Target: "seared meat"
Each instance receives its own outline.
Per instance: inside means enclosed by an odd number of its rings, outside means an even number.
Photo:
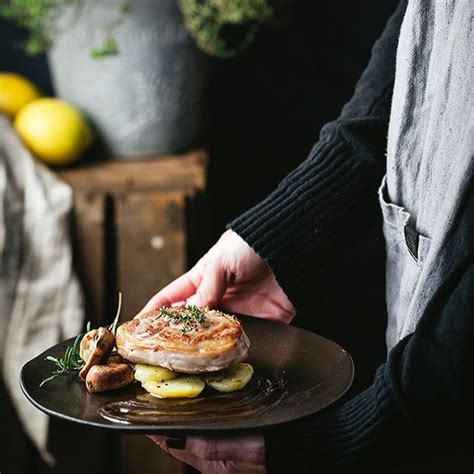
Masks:
[[[118,327],[116,335],[116,347],[120,355],[131,362],[154,365],[185,373],[195,373],[217,371],[239,362],[246,358],[250,343],[239,321],[234,317],[215,310],[200,309],[193,306],[186,309],[170,308],[163,308],[142,314]]]

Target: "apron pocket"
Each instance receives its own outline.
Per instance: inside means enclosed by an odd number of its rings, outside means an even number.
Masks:
[[[386,180],[386,176],[384,176],[381,184],[378,191],[380,205],[383,217],[384,223],[389,226],[396,229],[403,229],[410,219],[410,214],[402,207],[390,202],[388,198],[388,194]]]
[[[383,229],[386,247],[386,300],[388,317],[386,338],[388,348],[393,347],[399,340],[408,317],[412,301],[420,276],[422,265],[430,246],[430,239],[418,232],[413,224],[413,220],[409,212],[401,206],[389,201],[385,176],[379,188],[379,198],[381,210],[383,217]]]
[[[378,191],[379,199],[384,225],[384,233],[386,240],[387,249],[392,246],[392,241],[395,240],[399,243],[401,238],[404,242],[405,250],[417,265],[421,266],[428,252],[430,245],[430,238],[418,232],[416,228],[413,224],[413,220],[409,212],[403,207],[389,201],[386,180],[386,175],[384,177]]]

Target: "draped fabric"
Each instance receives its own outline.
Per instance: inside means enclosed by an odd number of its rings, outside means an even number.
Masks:
[[[19,376],[23,364],[49,347],[80,332],[84,317],[83,300],[79,285],[73,271],[68,220],[73,201],[72,190],[43,165],[35,160],[20,140],[10,122],[4,116],[0,116],[0,358],[3,378],[24,428],[46,461],[53,462],[53,458],[47,451],[47,437],[48,421],[46,416],[31,405],[22,393],[19,384]]]

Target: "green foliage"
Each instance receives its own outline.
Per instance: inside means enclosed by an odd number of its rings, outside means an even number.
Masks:
[[[268,22],[275,18],[275,11],[268,0],[179,0],[180,7],[183,13],[186,27],[195,40],[198,47],[209,55],[223,58],[234,56],[246,48],[252,43],[261,24]]]
[[[81,370],[85,363],[80,357],[80,343],[84,335],[84,333],[77,336],[72,346],[67,346],[63,358],[56,358],[52,356],[47,356],[45,360],[52,362],[57,366],[57,369],[53,370],[50,377],[46,378],[40,383],[39,387],[43,387],[47,383],[51,381],[60,375],[71,372],[77,372]]]
[[[0,16],[12,21],[19,27],[28,31],[28,38],[25,44],[25,49],[28,54],[33,55],[41,53],[51,45],[52,37],[55,32],[55,21],[60,13],[62,4],[70,2],[56,0],[11,0],[8,4],[0,6]]]
[[[107,37],[101,45],[97,47],[91,49],[90,53],[91,59],[103,59],[107,57],[114,56],[118,55],[119,51],[116,40],[112,37]]]
[[[44,359],[53,363],[54,363],[57,368],[52,371],[50,376],[42,381],[39,386],[40,388],[57,377],[65,373],[78,372],[82,369],[86,362],[80,358],[80,345],[85,334],[91,331],[91,322],[89,321],[86,326],[86,331],[80,334],[76,337],[72,346],[66,346],[63,358],[57,358],[52,356],[48,356]],[[122,293],[119,291],[118,302],[118,306],[115,318],[108,328],[112,333],[115,336],[122,305]]]
[[[186,27],[200,49],[210,55],[223,58],[234,56],[248,47],[253,41],[260,26],[275,19],[277,14],[275,5],[284,3],[289,0],[178,0],[183,14]],[[32,55],[41,53],[49,48],[58,34],[58,20],[67,6],[84,6],[83,0],[9,0],[7,4],[0,6],[0,16],[10,20],[29,33],[24,46],[27,53]],[[118,55],[119,49],[113,34],[114,29],[118,27],[129,8],[129,1],[125,0],[119,7],[119,16],[104,28],[104,42],[90,51],[91,58],[100,59]]]
[[[71,6],[83,6],[82,0],[9,0],[7,4],[0,6],[0,16],[15,23],[19,27],[27,31],[27,38],[24,45],[25,51],[31,55],[37,55],[47,50],[52,45],[55,38],[59,33],[58,24],[58,19],[63,13],[65,8]],[[119,17],[109,24],[105,26],[105,39],[101,45],[92,49],[90,53],[92,58],[99,59],[117,55],[119,51],[117,43],[113,36],[113,31],[121,22],[124,14],[129,10],[125,3],[119,6]]]
[[[119,55],[119,50],[118,45],[113,35],[114,30],[121,24],[125,16],[130,10],[130,5],[126,1],[118,6],[118,12],[119,14],[116,19],[107,24],[105,28],[105,37],[103,43],[99,46],[91,49],[90,55],[92,59],[104,59],[109,57]],[[121,300],[121,293],[120,295],[120,302]]]

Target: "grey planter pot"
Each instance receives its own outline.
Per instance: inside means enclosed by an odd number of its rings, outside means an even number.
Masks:
[[[202,108],[201,103],[205,72],[205,56],[196,49],[185,28],[176,0],[128,0],[129,10],[126,14],[119,11],[124,2],[116,0],[81,0],[80,5],[66,10],[60,21],[60,34],[48,55],[55,89],[58,96],[78,106],[89,117],[113,156],[141,159],[145,156],[178,152],[193,146],[198,134]],[[98,60],[91,58],[90,50],[102,44],[107,27],[117,18],[122,18],[113,33],[119,48],[119,55]]]

